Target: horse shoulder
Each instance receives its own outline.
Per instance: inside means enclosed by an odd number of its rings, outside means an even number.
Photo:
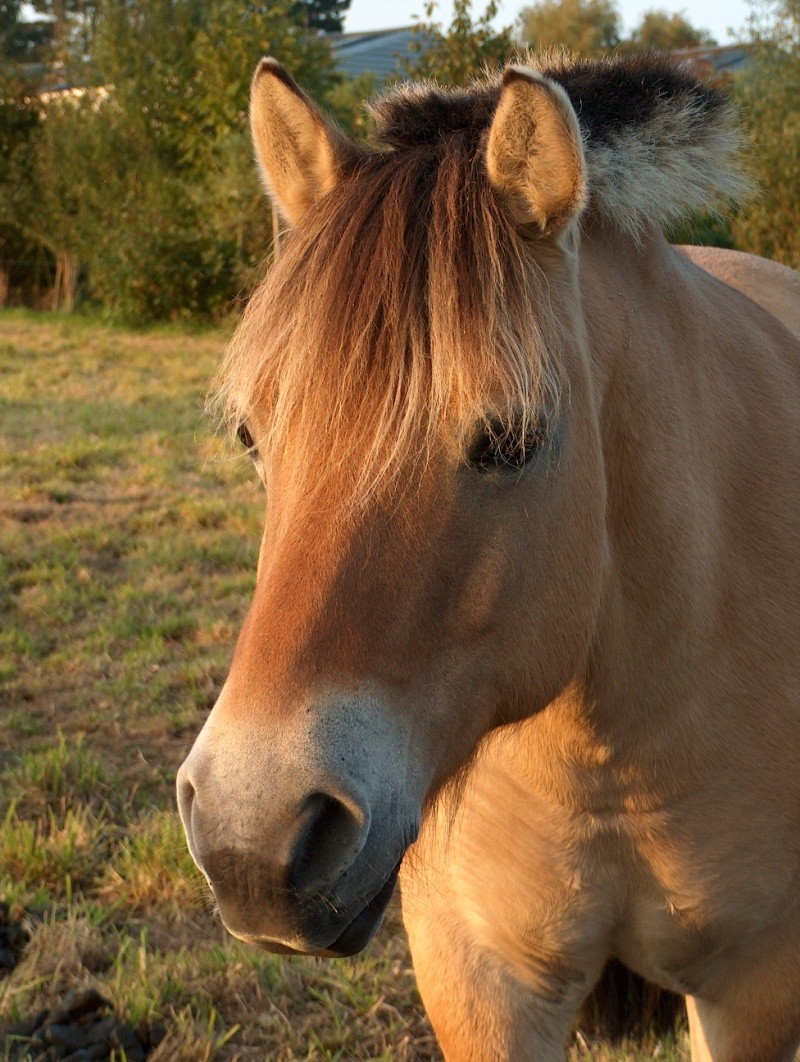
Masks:
[[[682,245],[676,248],[695,265],[746,296],[761,306],[774,316],[791,332],[800,339],[800,273],[776,262],[738,251],[714,247]]]

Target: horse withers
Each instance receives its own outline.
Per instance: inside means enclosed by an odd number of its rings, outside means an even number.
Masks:
[[[406,924],[423,1000],[449,1060],[562,1058],[574,1015],[610,958],[687,999],[693,1058],[753,1062],[791,1058],[800,1040],[800,669],[799,653],[800,278],[789,270],[730,252],[671,248],[660,233],[665,223],[740,195],[735,124],[725,97],[661,57],[631,56],[595,61],[547,57],[457,91],[407,84],[375,102],[376,147],[357,147],[326,119],[275,61],[263,60],[253,81],[250,119],[263,180],[292,229],[279,258],[246,310],[220,372],[219,399],[255,462],[269,502],[255,591],[223,690],[178,777],[178,795],[191,851],[212,885],[224,923],[238,937],[281,952],[339,956],[362,949],[376,930],[399,873]]]

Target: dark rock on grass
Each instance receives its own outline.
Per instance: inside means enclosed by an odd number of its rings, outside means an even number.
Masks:
[[[35,1015],[11,1026],[2,1031],[4,1036],[9,1039],[13,1039],[17,1038],[26,1040],[31,1038],[36,1030],[44,1021],[48,1014],[48,1010],[41,1010]]]
[[[110,1002],[94,989],[89,989],[82,992],[74,992],[67,995],[61,1006],[51,1010],[49,1017],[49,1024],[62,1024],[66,1022],[75,1022],[87,1015],[93,1015],[111,1008]]]
[[[15,968],[27,943],[29,936],[24,913],[13,916],[9,904],[4,901],[0,901],[0,979]]]
[[[144,1021],[140,1021],[137,1025],[135,1031],[137,1036],[146,1049],[155,1049],[161,1042],[165,1038],[167,1030],[164,1024],[157,1022],[151,1025]]]
[[[10,1062],[22,1062],[23,1058],[36,1062],[105,1062],[113,1056],[119,1058],[122,1051],[128,1062],[144,1062],[152,1050],[165,1036],[163,1025],[140,1022],[135,1029],[118,1019],[111,1011],[111,1003],[93,988],[84,991],[69,993],[60,1004],[16,1025],[0,1031]]]

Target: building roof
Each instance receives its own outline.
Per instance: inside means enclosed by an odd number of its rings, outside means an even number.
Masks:
[[[729,73],[737,73],[746,67],[749,59],[749,46],[741,44],[688,48],[675,51],[674,56],[688,61],[697,68],[711,68],[716,74]]]
[[[366,73],[374,75],[379,86],[392,77],[401,75],[400,60],[414,57],[409,45],[415,40],[421,41],[413,25],[395,28],[363,32],[327,34],[336,64],[342,73],[352,78]],[[748,64],[748,46],[740,44],[691,48],[676,50],[675,56],[688,61],[699,70],[717,73],[737,73]]]
[[[336,64],[343,73],[352,78],[365,74],[373,74],[379,85],[400,73],[400,60],[412,58],[410,46],[415,37],[415,27],[408,26],[390,29],[356,33],[333,33],[328,35]]]

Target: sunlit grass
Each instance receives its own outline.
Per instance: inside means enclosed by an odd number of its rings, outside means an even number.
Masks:
[[[145,911],[161,906],[177,906],[184,912],[192,909],[209,910],[211,897],[205,881],[193,862],[186,846],[182,828],[176,812],[159,812],[128,821],[125,833],[98,879],[94,894],[107,902],[132,911]]]

